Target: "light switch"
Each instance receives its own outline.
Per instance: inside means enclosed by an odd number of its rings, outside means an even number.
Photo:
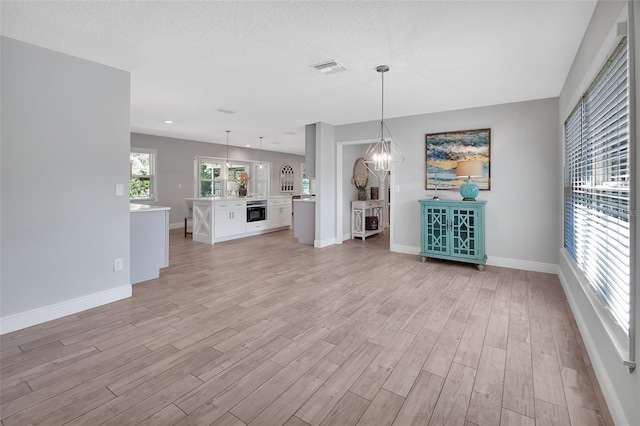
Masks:
[[[124,185],[122,184],[116,184],[115,187],[115,195],[118,196],[123,196],[124,194]]]

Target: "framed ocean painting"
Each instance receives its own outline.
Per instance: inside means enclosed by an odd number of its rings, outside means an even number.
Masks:
[[[471,130],[455,131],[429,134],[425,134],[425,149],[426,153],[425,172],[425,189],[457,189],[465,182],[467,178],[456,176],[456,165],[458,161],[469,160],[481,160],[483,167],[483,176],[472,178],[481,190],[490,190],[490,153],[491,129],[476,129]]]

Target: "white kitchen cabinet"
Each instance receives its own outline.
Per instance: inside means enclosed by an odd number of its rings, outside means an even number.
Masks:
[[[238,200],[228,200],[228,201],[215,202],[214,213],[214,235],[216,239],[233,235],[242,234],[246,232],[246,202]]]
[[[268,199],[268,211],[267,216],[269,224],[269,228],[289,227],[291,226],[292,208],[290,198]]]

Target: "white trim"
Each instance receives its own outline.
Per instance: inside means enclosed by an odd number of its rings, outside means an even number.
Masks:
[[[488,256],[486,265],[522,270],[554,274],[558,274],[559,270],[558,264],[544,263],[524,260],[498,257],[492,256]],[[420,247],[391,244],[390,249],[394,252],[413,255],[419,255],[420,251]]]
[[[609,57],[621,40],[623,36],[618,34],[617,23],[627,21],[628,17],[628,9],[624,7],[616,20],[616,25],[614,25],[604,39],[600,48],[594,57],[587,71],[585,72],[581,81],[576,88],[572,96],[566,104],[566,110],[561,112],[560,116],[562,125],[564,123],[586,91],[598,74],[600,70],[604,65]]]
[[[112,289],[88,295],[62,302],[7,316],[0,318],[0,335],[22,329],[90,309],[130,297],[132,294],[132,286],[129,284]]]
[[[419,255],[421,249],[418,247],[409,246],[394,244],[390,244],[390,251],[395,252],[406,254],[415,255]]]
[[[486,265],[522,270],[546,273],[555,274],[557,275],[559,271],[559,267],[557,264],[537,262],[525,260],[488,256]]]
[[[623,361],[628,359],[628,352],[629,342],[622,329],[615,321],[602,302],[594,292],[591,287],[587,279],[577,266],[568,251],[564,247],[559,251],[565,263],[569,268],[573,274],[578,285],[584,294],[609,338],[612,345],[619,356],[621,365]],[[569,292],[570,288],[567,286],[565,293]]]
[[[568,282],[561,269],[559,269],[558,274],[561,285],[566,296],[575,320],[588,353],[589,359],[592,365],[599,384],[613,420],[614,424],[625,425],[633,424],[625,416],[625,412],[616,395],[615,386],[607,373],[608,368],[603,362],[597,349],[598,345],[592,338],[589,327],[586,322],[569,286]]]
[[[175,229],[184,229],[184,222],[180,222],[176,223],[171,223],[169,224],[169,228],[170,230]],[[192,219],[190,218],[189,218],[190,220]]]
[[[323,248],[328,246],[337,244],[336,239],[335,237],[334,237],[322,240],[314,240],[314,247],[317,248]]]

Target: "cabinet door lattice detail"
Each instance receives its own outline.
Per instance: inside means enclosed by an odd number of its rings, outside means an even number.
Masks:
[[[436,208],[432,208],[428,207],[426,212],[427,216],[427,221],[432,225],[426,229],[427,249],[430,251],[448,254],[448,239],[447,230],[448,226],[447,211],[446,209]]]
[[[477,249],[474,236],[476,235],[477,231],[475,224],[476,222],[475,218],[477,210],[473,209],[460,209],[452,208],[452,227],[453,233],[452,250],[452,254],[458,256],[474,258],[477,256]]]

